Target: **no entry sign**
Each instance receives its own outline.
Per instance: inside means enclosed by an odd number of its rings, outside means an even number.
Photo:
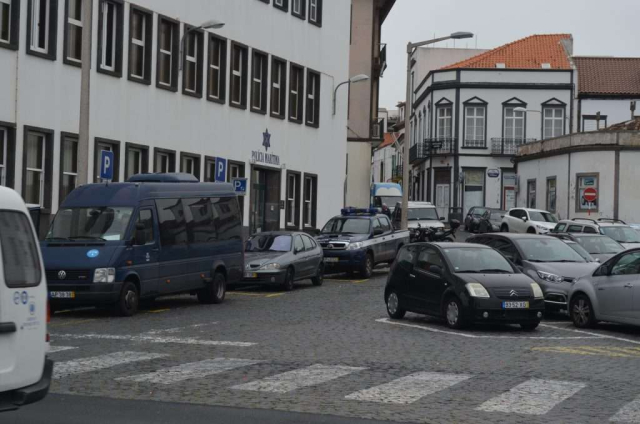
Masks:
[[[597,191],[595,188],[589,187],[590,188],[586,188],[583,195],[586,202],[593,203],[597,198]]]

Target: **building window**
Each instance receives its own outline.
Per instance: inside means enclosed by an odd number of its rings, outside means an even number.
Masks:
[[[143,82],[146,84],[151,84],[151,75],[153,24],[153,14],[132,5],[130,10],[129,51],[129,79],[133,81]]]
[[[308,69],[307,72],[307,83],[306,106],[306,125],[317,128],[319,127],[320,99],[320,74]]]
[[[273,3],[274,7],[275,7],[286,12],[287,10],[288,12],[288,0],[274,0]]]
[[[552,213],[556,213],[557,186],[557,182],[556,177],[551,177],[547,179],[547,193],[546,206],[546,210]]]
[[[0,186],[13,187],[13,175],[15,167],[14,159],[15,153],[15,129],[10,127],[0,127]]]
[[[304,20],[306,19],[306,1],[308,0],[291,0],[292,2],[292,14],[297,17]]]
[[[287,171],[287,188],[286,211],[286,222],[288,228],[299,228],[300,218],[300,174],[295,172]]]
[[[525,111],[516,111],[514,107],[506,107],[504,110],[504,138],[511,140],[523,141],[525,137]]]
[[[304,92],[304,68],[292,63],[290,69],[289,96],[289,120],[298,123],[302,123],[303,115],[303,102],[301,97]]]
[[[286,90],[286,61],[274,57],[272,58],[271,83],[271,116],[283,119],[285,118]]]
[[[65,34],[64,55],[65,63],[76,65],[81,65],[82,47],[82,29],[83,25],[82,20],[82,0],[66,0],[66,17]]]
[[[262,52],[253,49],[252,64],[251,102],[251,110],[255,112],[266,113],[267,109],[267,89],[268,67],[268,55]]]
[[[155,148],[154,151],[154,173],[171,173],[175,172],[175,151],[163,149]]]
[[[123,30],[123,2],[112,0],[101,0],[100,7],[98,41],[98,72],[104,73],[118,77],[122,76],[122,54],[123,48],[122,44]]]
[[[16,50],[18,49],[19,30],[20,18],[20,0],[0,0],[0,47]]]
[[[608,115],[583,115],[582,120],[583,118],[582,125],[582,132],[586,132],[597,131],[604,128],[608,126],[607,119],[608,121]]]
[[[576,199],[577,201],[576,212],[598,211],[599,207],[599,174],[595,173],[596,174],[580,174],[576,175],[576,189],[577,193]],[[596,189],[596,198],[594,202],[588,202],[584,196],[585,190],[591,188]]]
[[[34,131],[27,131],[26,136],[26,141],[24,149],[24,167],[23,196],[27,205],[40,206],[44,206],[46,155],[47,134]]]
[[[120,142],[116,141],[96,138],[95,142],[94,155],[94,166],[95,182],[100,182],[101,180],[100,176],[101,160],[102,151],[114,152],[114,165],[113,182],[118,182],[119,180]]]
[[[465,130],[464,147],[478,148],[482,148],[486,147],[485,140],[485,131],[486,125],[485,121],[486,117],[486,106],[465,106]]]
[[[322,0],[309,0],[309,22],[318,26],[322,26],[322,8],[323,4]]]
[[[527,208],[535,209],[536,207],[536,180],[529,180],[527,183]]]
[[[183,79],[183,93],[189,95],[199,98],[203,97],[202,96],[203,64],[204,48],[204,32],[194,30],[190,32],[191,27],[185,25],[184,29],[185,33],[189,32],[185,37],[184,57],[182,59],[184,64]]]
[[[56,60],[57,20],[57,0],[30,0],[28,4],[29,11],[28,16],[28,21],[27,42],[28,48],[27,53],[51,60]]]
[[[126,143],[125,172],[125,179],[128,179],[133,176],[139,174],[148,173],[148,147],[131,143]]]
[[[437,138],[452,138],[452,106],[441,106],[437,108]]]
[[[239,44],[233,43],[232,45],[231,70],[231,106],[242,108],[246,108],[247,100],[248,59],[248,48]]]
[[[177,91],[177,78],[179,71],[178,53],[179,49],[179,27],[177,21],[161,16],[158,21],[157,68],[157,86],[172,91]]]
[[[565,118],[564,114],[565,112],[564,108],[543,108],[543,139],[558,137],[564,135],[564,126]]]
[[[215,182],[216,168],[216,164],[215,162],[216,158],[214,157],[205,156],[205,162],[204,167],[205,173],[204,182]]]
[[[207,98],[210,100],[221,103],[225,103],[226,91],[226,74],[227,52],[227,40],[211,35],[209,37],[209,52],[208,85]]]
[[[200,177],[200,155],[193,154],[187,153],[182,152],[180,156],[181,156],[181,163],[180,172],[191,174],[195,176],[199,181]]]
[[[78,141],[77,136],[63,133],[62,138],[60,168],[60,178],[59,199],[60,205],[67,196],[74,190],[77,185],[77,157]]]
[[[317,193],[317,176],[313,176],[305,174],[304,180],[303,207],[303,223],[305,228],[316,228]]]

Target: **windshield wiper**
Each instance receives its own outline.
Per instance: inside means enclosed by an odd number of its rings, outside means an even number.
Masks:
[[[460,271],[455,272],[457,273],[479,273],[479,271],[473,270],[464,270]]]
[[[48,237],[44,239],[46,240],[44,241],[70,241],[70,239],[69,238],[61,237]]]
[[[510,274],[514,272],[502,269],[483,269],[478,272],[483,273],[508,273]]]
[[[549,261],[540,260],[538,259],[525,259],[529,262],[536,263],[545,263]]]
[[[568,260],[564,259],[566,260],[559,260],[547,261],[550,263],[578,263],[579,261],[572,260]]]
[[[73,236],[68,238],[70,239],[68,240],[92,240],[107,241],[107,240],[101,237],[85,236]]]

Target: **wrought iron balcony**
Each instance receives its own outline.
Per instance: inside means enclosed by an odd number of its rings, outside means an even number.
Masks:
[[[499,155],[513,155],[517,154],[519,147],[523,145],[528,143],[538,141],[534,138],[529,139],[517,138],[492,138],[491,140],[492,154]]]
[[[397,181],[402,179],[403,175],[403,167],[400,163],[400,165],[396,165],[396,166],[392,168],[392,180]]]
[[[420,161],[421,160],[426,159],[425,143],[421,142],[414,144],[410,149],[409,154],[409,159],[411,164],[413,164]]]
[[[428,156],[429,154],[438,155],[445,155],[454,153],[455,150],[456,140],[455,138],[447,138],[440,137],[434,138],[425,139],[424,144],[425,155]]]

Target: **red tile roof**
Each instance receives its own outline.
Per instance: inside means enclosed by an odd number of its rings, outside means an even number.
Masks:
[[[601,131],[613,132],[618,131],[640,131],[640,117],[637,117],[632,120],[612,125],[604,129],[599,130]]]
[[[565,40],[572,41],[571,34],[552,34],[548,35],[533,35],[502,46],[441,69],[475,68],[480,69],[496,69],[496,63],[504,63],[506,69],[542,69],[542,63],[549,63],[552,69],[572,69],[567,52],[560,41]]]
[[[384,136],[384,140],[377,148],[377,149],[381,149],[388,146],[393,144],[394,142],[394,138],[392,134],[393,133],[385,133]],[[395,133],[395,137],[399,137],[400,133]]]
[[[607,95],[619,95],[640,96],[640,58],[588,57],[575,57],[574,61],[578,71],[578,94]]]

